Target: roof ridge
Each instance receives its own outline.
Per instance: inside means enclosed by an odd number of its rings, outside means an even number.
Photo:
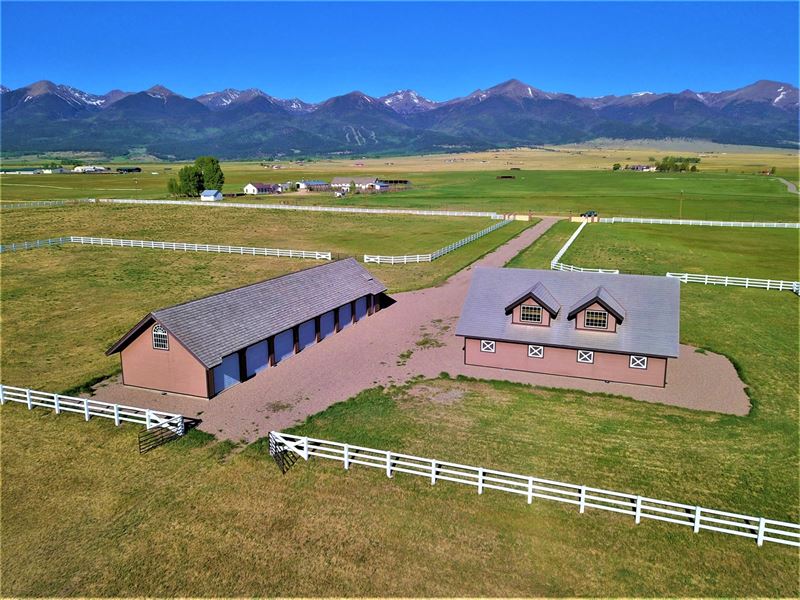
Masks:
[[[325,267],[342,262],[348,261],[352,261],[358,264],[355,258],[351,257],[340,258],[320,265],[314,265],[301,269],[252,283],[239,286],[190,300],[149,311],[155,317],[157,313],[167,310],[183,306],[241,290],[271,281],[275,281],[304,272]]]

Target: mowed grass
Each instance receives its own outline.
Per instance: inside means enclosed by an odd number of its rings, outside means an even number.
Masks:
[[[545,214],[574,215],[593,208],[605,216],[626,216],[736,220],[798,221],[798,196],[787,191],[786,186],[775,177],[751,174],[763,168],[758,161],[731,172],[705,171],[701,160],[699,173],[645,173],[608,170],[615,160],[609,159],[603,170],[566,170],[562,167],[510,170],[513,160],[496,161],[491,171],[482,169],[483,164],[464,163],[460,170],[449,170],[445,164],[438,170],[414,168],[414,163],[409,163],[409,170],[400,170],[388,161],[366,168],[339,162],[322,162],[276,170],[265,169],[256,163],[225,163],[225,193],[240,192],[248,181],[284,182],[297,180],[369,175],[406,178],[412,181],[414,189],[382,194],[360,194],[338,199],[331,193],[318,193],[236,198],[235,201],[301,204],[327,204],[406,208],[472,210]],[[143,174],[123,175],[5,175],[0,178],[0,190],[4,202],[35,200],[90,198],[166,198],[166,183],[182,165],[174,164],[170,172],[157,165],[145,166]],[[511,174],[516,179],[496,179]],[[564,153],[564,160],[569,160],[571,153]]]
[[[633,273],[662,275],[668,272],[681,272],[742,277],[793,280],[798,280],[798,245],[800,233],[797,229],[747,228],[592,223],[586,227],[561,259],[564,263],[593,268],[615,268],[624,273]]]
[[[506,267],[537,269],[549,269],[551,261],[581,224],[562,219],[556,223],[531,245],[507,263]]]
[[[163,205],[80,205],[66,207],[8,210],[3,212],[0,239],[5,243],[70,235],[279,248],[328,251],[343,255],[384,254],[414,254],[430,252],[468,236],[497,222],[490,219],[459,217],[432,217],[405,215],[356,214]]]
[[[0,318],[3,330],[2,359],[3,383],[57,392],[68,391],[119,372],[118,356],[106,357],[104,351],[149,311],[302,269],[320,265],[321,261],[151,249],[92,247],[71,245],[1,254]],[[228,215],[228,211],[201,210],[195,215],[156,215],[137,223],[134,217],[139,211],[106,211],[104,223],[91,208],[85,216],[98,219],[79,232],[121,236],[133,230],[137,237],[184,241],[223,241],[241,233],[238,243],[272,246],[279,238],[263,234],[273,223],[259,211],[247,211],[255,217],[250,225],[240,221],[241,231],[229,223],[203,221],[204,217]],[[367,265],[368,269],[389,287],[390,293],[435,285],[523,231],[530,223],[514,222],[431,263],[408,265]],[[37,210],[14,212],[23,219],[3,228],[3,234],[11,236],[47,237]],[[83,222],[73,209],[47,211],[65,234]],[[406,235],[412,244],[415,236],[397,221],[386,224],[382,234],[394,248],[401,242],[390,238]],[[365,239],[341,222],[334,224],[327,240],[332,244],[350,234],[354,245]],[[293,248],[310,239],[313,227],[327,232],[323,222],[305,229],[298,220],[295,233],[281,222],[280,229],[303,238],[288,245]],[[432,219],[424,225],[439,228],[442,237],[449,221]],[[364,243],[379,243],[378,238],[369,238]],[[482,220],[465,220],[474,226]]]
[[[758,549],[754,541],[652,521],[636,526],[631,518],[539,500],[528,506],[523,497],[491,491],[478,496],[474,488],[397,474],[390,480],[379,470],[355,466],[348,472],[329,460],[301,461],[283,476],[270,461],[265,440],[232,454],[230,445],[212,442],[199,432],[140,457],[136,452],[136,428],[95,421],[7,404],[0,412],[3,436],[15,441],[2,452],[4,569],[2,594],[15,596],[259,596],[403,596],[797,596],[797,550],[770,544]],[[370,390],[315,417],[293,431],[315,436],[694,503],[785,518],[797,518],[776,487],[773,445],[781,437],[763,428],[751,435],[749,417],[729,417],[561,390],[545,390],[505,383],[435,380],[400,389]]]

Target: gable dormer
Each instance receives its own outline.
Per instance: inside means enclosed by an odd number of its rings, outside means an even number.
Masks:
[[[616,332],[617,328],[625,319],[625,308],[602,286],[593,290],[576,303],[570,310],[568,314],[568,320],[574,319],[576,329],[591,331]]]
[[[551,319],[555,319],[561,307],[546,287],[539,282],[509,304],[505,309],[505,315],[511,315],[512,324],[534,326],[549,326]]]

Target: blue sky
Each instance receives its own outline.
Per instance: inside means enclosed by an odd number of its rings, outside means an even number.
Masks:
[[[134,3],[2,2],[1,82],[12,89],[45,78],[99,94],[114,88],[137,91],[159,83],[188,96],[219,89],[258,87],[275,96],[317,101],[357,89],[374,96],[409,87],[437,101],[463,95],[514,77],[541,89],[591,96],[645,91],[712,91],[734,88],[763,78],[798,84],[798,3],[587,3],[339,3]]]

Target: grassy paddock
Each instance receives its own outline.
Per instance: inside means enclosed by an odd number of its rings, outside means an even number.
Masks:
[[[556,223],[534,243],[507,263],[507,267],[539,269],[549,269],[551,261],[561,248],[580,225],[565,219]]]
[[[798,230],[786,229],[759,229],[688,226],[620,224],[589,224],[582,232],[563,257],[563,262],[584,267],[601,268],[618,268],[624,273],[664,274],[668,272],[683,272],[744,277],[798,280]]]
[[[479,497],[472,488],[441,482],[433,487],[425,480],[398,474],[390,481],[379,471],[355,466],[349,473],[329,461],[300,462],[284,477],[269,461],[263,441],[231,455],[231,447],[194,435],[141,457],[135,453],[135,427],[113,428],[113,424],[8,405],[2,409],[2,434],[13,441],[2,453],[4,569],[2,593],[7,596],[254,596],[267,591],[278,596],[666,596],[797,596],[797,550],[771,545],[759,549],[753,541],[647,521],[637,527],[630,518],[537,500],[529,507],[522,497],[490,491]],[[294,431],[334,439],[732,509],[797,518],[775,484],[773,459],[760,450],[776,438],[769,430],[750,431],[749,418],[727,417],[574,392],[536,389],[504,383],[434,380],[399,389],[368,391],[313,418]]]

